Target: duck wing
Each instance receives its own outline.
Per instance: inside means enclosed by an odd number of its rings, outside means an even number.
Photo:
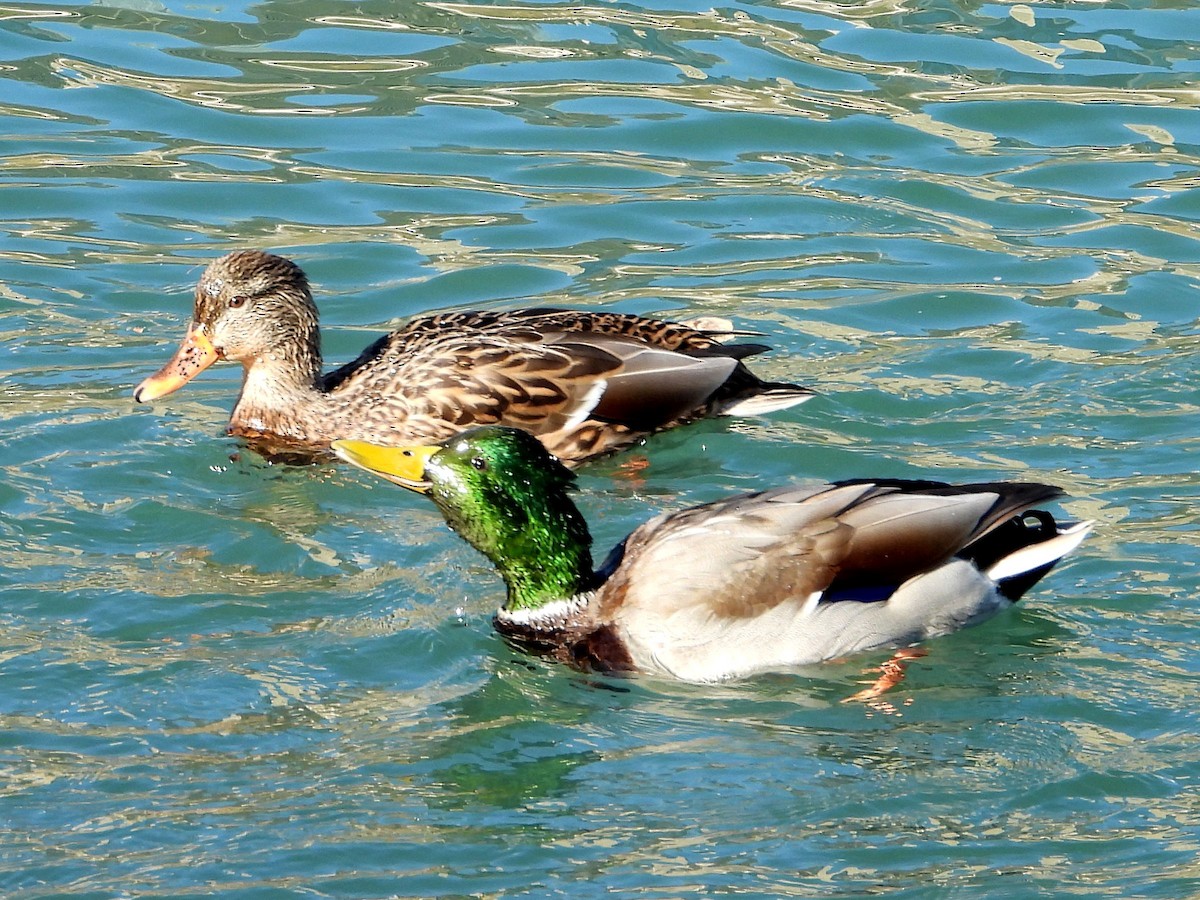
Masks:
[[[550,332],[539,335],[543,344],[577,357],[587,357],[599,351],[619,360],[619,366],[606,375],[606,385],[591,413],[592,418],[621,424],[638,431],[651,431],[685,417],[701,408],[728,379],[738,364],[737,358],[723,355],[692,356],[644,343],[625,336],[578,332]]]
[[[995,600],[995,585],[970,559],[971,546],[1030,506],[1061,495],[1057,488],[1035,484],[986,484],[955,487],[934,482],[862,481],[781,489],[738,497],[654,519],[635,531],[600,570],[607,578],[597,596],[597,618],[615,623],[640,667],[663,670],[688,680],[711,680],[818,661],[869,647],[912,643],[954,622],[958,628]],[[935,573],[943,580],[922,593],[906,587]]]
[[[502,311],[462,311],[436,314],[411,320],[392,335],[403,343],[414,347],[424,341],[438,340],[449,334],[481,333],[499,334],[511,331],[536,331],[544,333],[583,332],[624,337],[652,346],[689,353],[709,351],[728,352],[719,345],[729,340],[753,333],[734,330],[730,321],[714,317],[706,317],[684,322],[675,322],[621,313],[536,307]],[[764,344],[739,345],[738,358],[768,349]]]
[[[628,314],[547,308],[528,308],[516,310],[496,311],[481,310],[448,312],[414,318],[389,334],[382,337],[357,359],[326,376],[336,383],[381,353],[401,358],[408,353],[419,353],[428,345],[456,335],[500,335],[508,333],[543,334],[578,332],[625,337],[642,344],[693,354],[712,352],[741,358],[770,349],[763,344],[741,344],[723,348],[724,342],[753,333],[736,331],[727,320],[711,317],[684,322],[672,322]]]
[[[378,398],[364,414],[390,421],[406,440],[437,440],[474,425],[499,424],[522,428],[539,435],[569,434],[590,419],[595,431],[613,427],[623,435],[649,432],[701,411],[706,401],[723,386],[739,363],[735,355],[708,352],[703,346],[693,355],[659,347],[622,333],[553,330],[549,315],[524,318],[481,313],[472,315],[475,331],[464,327],[464,313],[421,320],[377,341],[355,361],[326,376],[326,389],[334,396]]]

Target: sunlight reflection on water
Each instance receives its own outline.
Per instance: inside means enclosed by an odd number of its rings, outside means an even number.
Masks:
[[[17,2],[0,11],[0,320],[5,350],[0,537],[4,838],[0,882],[8,897],[303,893],[361,897],[662,892],[665,896],[899,894],[1187,896],[1197,888],[1194,730],[1196,551],[1195,397],[1199,20],[1186,4],[741,3],[732,7],[437,3],[276,3],[119,3],[63,8]],[[771,419],[703,424],[649,441],[639,482],[605,461],[583,472],[581,499],[605,547],[653,512],[771,483],[862,475],[1045,479],[1068,489],[1067,513],[1101,522],[1084,548],[1011,614],[933,645],[884,709],[844,704],[876,657],[724,687],[594,681],[516,656],[488,631],[499,582],[425,503],[341,469],[270,467],[221,434],[241,373],[218,366],[172,397],[136,410],[129,393],[182,335],[199,266],[228,249],[262,246],[297,258],[316,284],[330,363],[350,358],[384,325],[430,309],[539,304],[730,317],[775,348],[755,363],[768,377],[814,384],[823,396]]]

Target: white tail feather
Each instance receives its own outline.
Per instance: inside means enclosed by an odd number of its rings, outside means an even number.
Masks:
[[[719,343],[724,343],[744,336],[761,336],[761,332],[736,329],[730,319],[717,316],[702,316],[691,319],[683,320],[679,323],[702,332]]]
[[[1054,563],[1075,549],[1090,531],[1094,523],[1089,520],[1074,525],[1062,531],[1054,537],[1044,541],[1024,547],[1000,559],[988,569],[986,574],[995,582],[1001,582]]]
[[[736,400],[720,409],[718,414],[734,416],[749,416],[762,415],[790,408],[811,399],[815,393],[801,389],[780,388],[769,390],[761,394]]]

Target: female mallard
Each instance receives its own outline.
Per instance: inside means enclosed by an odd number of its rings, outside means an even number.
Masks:
[[[740,360],[768,348],[755,344],[723,346],[716,335],[685,325],[621,314],[544,309],[451,313],[417,319],[372,344],[354,361],[323,375],[317,312],[304,271],[287,259],[257,251],[238,251],[209,264],[196,289],[193,322],[174,357],[133,391],[136,401],[147,402],[172,393],[218,359],[236,360],[244,366],[243,385],[227,429],[267,452],[322,452],[338,437],[389,445],[436,442],[474,425],[498,423],[535,432],[560,459],[572,464],[628,445],[649,433],[709,415],[765,413],[809,400],[813,392],[797,385],[762,382]]]
[[[1057,488],[1035,483],[950,484],[886,479],[790,487],[743,495],[656,517],[635,530],[593,572],[588,526],[566,493],[574,476],[529,435],[502,427],[480,427],[430,447],[384,448],[352,441],[335,441],[333,450],[344,459],[412,490],[429,493],[453,529],[494,562],[507,586],[507,599],[495,617],[496,629],[527,648],[591,670],[661,672],[689,681],[714,681],[808,664],[872,648],[904,646],[978,622],[1011,605],[1086,536],[1090,522],[1060,529],[1049,513],[1031,507],[1062,495]]]

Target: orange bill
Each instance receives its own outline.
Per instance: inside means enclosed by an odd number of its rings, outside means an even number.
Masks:
[[[336,440],[331,445],[331,449],[343,460],[378,475],[395,484],[420,493],[428,492],[430,486],[425,477],[425,464],[432,455],[442,448],[438,446],[417,446],[387,447],[356,440]]]
[[[134,399],[138,402],[149,402],[172,393],[217,361],[219,354],[209,338],[204,334],[203,326],[192,325],[172,359],[153,375],[142,381],[134,391]]]

